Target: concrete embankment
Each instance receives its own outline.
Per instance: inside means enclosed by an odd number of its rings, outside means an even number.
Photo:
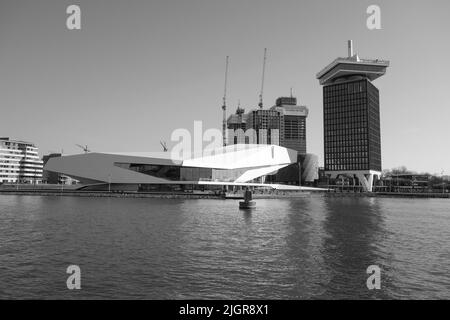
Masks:
[[[229,194],[225,195],[221,194],[205,193],[178,193],[162,192],[158,193],[154,192],[150,193],[140,192],[107,192],[101,191],[97,192],[89,191],[82,191],[66,190],[62,191],[52,190],[0,190],[0,195],[19,195],[42,196],[65,196],[88,197],[103,197],[126,198],[167,198],[171,199],[175,198],[186,199],[228,199],[233,200],[243,199],[243,194]],[[253,199],[269,199],[307,197],[311,194],[308,192],[276,192],[272,193],[257,193],[253,194]]]
[[[172,199],[176,198],[185,199],[213,199],[222,198],[222,195],[208,194],[182,193],[158,193],[124,192],[103,192],[81,191],[72,191],[38,190],[34,191],[30,190],[0,190],[0,195],[17,195],[40,196],[65,196],[88,197],[102,197],[125,198],[167,198]]]
[[[52,189],[48,190],[43,189],[31,190],[33,189],[21,190],[12,190],[14,189],[4,190],[0,190],[0,195],[19,195],[42,196],[65,196],[88,197],[103,197],[126,198],[147,198],[188,199],[225,199],[236,200],[243,199],[242,193],[228,193],[225,195],[221,194],[194,192],[195,193],[185,192],[118,192],[96,191],[64,190],[56,190]],[[308,197],[312,195],[332,197],[388,197],[411,198],[450,198],[450,193],[400,193],[378,192],[369,193],[367,192],[341,192],[337,191],[321,192],[313,192],[276,191],[268,193],[253,193],[253,199],[271,199]]]
[[[374,194],[379,197],[391,197],[396,196],[394,197],[411,198],[450,198],[450,193],[398,193],[378,192]]]
[[[365,192],[338,192],[330,191],[330,192],[323,193],[327,196],[332,197],[375,197],[408,198],[450,198],[450,193],[407,193],[385,192],[371,192],[373,193]]]

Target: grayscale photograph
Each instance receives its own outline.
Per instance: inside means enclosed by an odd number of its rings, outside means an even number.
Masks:
[[[304,300],[450,300],[450,106],[448,99],[450,84],[450,2],[446,0],[314,0],[0,0],[0,300],[138,300],[171,302],[163,307],[168,319],[281,318],[280,309]]]

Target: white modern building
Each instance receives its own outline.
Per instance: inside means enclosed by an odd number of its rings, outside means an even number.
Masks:
[[[201,157],[187,158],[182,159],[174,157],[170,152],[160,153],[103,153],[97,152],[50,158],[45,166],[45,170],[63,174],[80,181],[80,189],[91,190],[123,190],[148,191],[169,188],[181,189],[188,188],[220,188],[224,186],[267,186],[280,189],[284,186],[273,184],[265,184],[265,177],[276,174],[278,170],[296,162],[298,152],[276,145],[236,144],[209,151]],[[293,186],[286,186],[288,190]]]
[[[3,137],[0,140],[0,183],[42,183],[43,162],[39,159],[38,152],[38,148],[33,143],[22,141],[13,140]]]

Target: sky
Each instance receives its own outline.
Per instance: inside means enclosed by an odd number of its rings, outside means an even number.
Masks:
[[[92,151],[116,152],[137,151],[161,151],[160,140],[167,141],[169,148],[177,143],[170,141],[171,133],[178,128],[193,130],[195,120],[203,120],[203,129],[221,128],[225,56],[230,56],[228,103],[229,112],[234,112],[239,101],[247,111],[257,106],[261,80],[263,49],[268,49],[264,94],[265,106],[272,107],[277,97],[289,95],[291,87],[300,104],[308,106],[307,133],[308,152],[317,154],[323,164],[323,131],[322,90],[315,76],[320,70],[337,57],[347,56],[347,40],[352,38],[355,51],[360,57],[391,60],[386,75],[374,81],[380,92],[382,159],[384,169],[402,166],[421,172],[450,174],[450,102],[449,98],[450,44],[450,1],[446,0],[376,0],[305,1],[297,0],[153,0],[149,1],[75,0],[0,0],[0,135],[33,142],[39,147],[41,155],[51,152],[77,153],[82,152],[75,144],[88,145]],[[68,30],[66,8],[73,3],[81,7],[81,30]],[[368,5],[377,4],[381,10],[381,30],[369,30],[366,25]]]

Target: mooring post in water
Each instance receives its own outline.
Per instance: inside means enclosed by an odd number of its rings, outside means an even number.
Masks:
[[[239,204],[239,208],[244,209],[251,209],[256,207],[256,202],[254,201],[252,201],[252,193],[247,187],[244,193],[244,201],[240,201]]]
[[[248,202],[252,200],[252,192],[249,190],[247,188],[244,194],[244,201]]]

